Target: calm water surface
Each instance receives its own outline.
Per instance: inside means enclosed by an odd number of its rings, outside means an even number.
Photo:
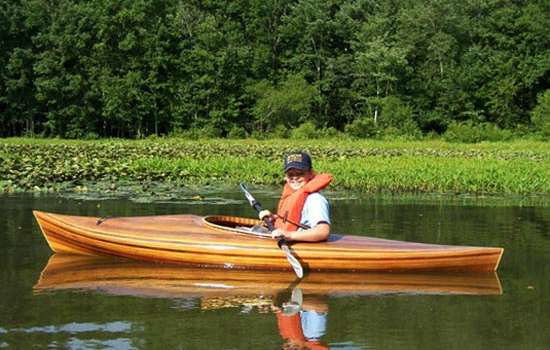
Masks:
[[[0,349],[280,349],[284,348],[347,349],[547,349],[550,342],[550,200],[522,198],[511,199],[423,196],[359,196],[347,193],[329,193],[333,209],[333,227],[336,232],[422,242],[464,245],[502,246],[506,250],[497,276],[489,275],[368,275],[359,277],[312,274],[300,283],[294,283],[292,274],[193,269],[109,259],[94,259],[53,255],[43,238],[31,213],[33,209],[81,215],[110,216],[186,213],[254,216],[238,192],[194,191],[151,203],[139,198],[95,198],[91,193],[85,196],[33,195],[0,195]],[[276,201],[274,192],[251,188],[266,208],[273,208]]]

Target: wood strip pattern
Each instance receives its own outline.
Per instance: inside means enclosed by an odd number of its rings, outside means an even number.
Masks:
[[[283,254],[274,240],[248,233],[237,226],[251,227],[260,221],[253,219],[225,216],[170,215],[110,218],[98,225],[96,217],[73,216],[34,211],[35,216],[48,243],[54,252],[75,253],[89,255],[108,255],[166,263],[258,269],[288,270],[289,266]],[[348,235],[331,235],[328,241],[316,243],[297,243],[290,245],[293,252],[306,269],[323,271],[496,271],[503,252],[503,248],[458,246],[417,243]]]

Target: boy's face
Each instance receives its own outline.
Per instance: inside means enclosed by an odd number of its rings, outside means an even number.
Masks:
[[[294,169],[293,168],[288,170],[285,174],[285,179],[287,183],[294,191],[299,189],[305,185],[312,177],[312,171],[308,170]]]

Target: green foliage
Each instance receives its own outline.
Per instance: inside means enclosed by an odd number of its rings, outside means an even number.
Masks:
[[[252,87],[253,92],[259,97],[252,111],[260,130],[272,130],[277,125],[296,126],[299,121],[307,118],[313,99],[315,92],[313,87],[308,84],[302,76],[300,74],[291,76],[282,83],[277,86],[271,86],[268,82],[263,81]]]
[[[465,193],[535,193],[550,185],[550,181],[545,177],[550,175],[548,166],[544,163],[534,162],[524,159],[517,159],[513,161],[488,159],[467,159],[451,157],[447,158],[410,156],[396,156],[394,157],[373,157],[343,160],[335,162],[316,162],[320,168],[333,174],[339,185],[346,188],[360,188],[367,191],[411,192]]]
[[[287,127],[281,124],[280,124],[276,126],[271,133],[270,137],[271,136],[274,138],[288,138],[290,134],[290,129]]]
[[[382,110],[379,122],[382,126],[390,127],[388,126],[399,127],[405,123],[413,121],[413,112],[412,108],[408,105],[402,102],[398,97],[392,96],[387,96],[381,100],[381,106]]]
[[[191,139],[196,138],[200,139],[217,138],[221,137],[222,133],[222,130],[214,125],[210,124],[198,128],[194,128],[188,129],[185,133],[184,131],[184,136]]]
[[[460,123],[452,122],[443,136],[445,140],[451,142],[474,143],[485,141],[504,141],[511,140],[513,137],[512,131],[499,128],[493,124],[485,123],[475,124],[471,122],[466,122]]]
[[[550,89],[547,90],[540,94],[537,99],[537,104],[531,113],[531,119],[537,130],[540,131],[543,136],[549,138],[550,136]]]
[[[362,117],[364,118],[358,118],[356,119],[345,127],[345,133],[353,137],[360,138],[370,138],[375,137],[378,133],[377,127],[373,119]]]
[[[313,122],[305,122],[298,127],[292,130],[289,136],[293,139],[301,139],[306,140],[311,139],[315,139],[320,137],[320,135]]]
[[[515,137],[513,133],[510,129],[500,129],[496,124],[484,123],[482,129],[484,136],[484,141],[489,141],[493,142],[502,141],[507,141],[511,140]]]
[[[550,60],[548,22],[549,5],[547,1],[505,1],[471,2],[414,0],[373,2],[365,1],[289,0],[184,2],[177,0],[92,0],[88,1],[62,0],[56,2],[25,0],[3,2],[0,22],[0,136],[35,135],[70,138],[104,137],[142,138],[152,135],[188,134],[203,137],[236,137],[231,128],[235,125],[247,131],[254,137],[286,137],[288,130],[312,121],[321,135],[335,135],[347,129],[353,137],[403,137],[418,138],[421,133],[443,133],[452,122],[490,123],[500,128],[483,131],[488,135],[477,139],[507,138],[499,130],[518,130],[533,123],[541,136],[548,137],[547,123],[538,122],[546,102],[538,102],[549,83]],[[366,120],[372,120],[377,128],[368,128]]]
[[[300,149],[308,150],[314,159],[316,170],[334,173],[336,187],[364,191],[420,192],[523,193],[550,193],[550,145],[546,142],[509,142],[455,145],[437,141],[352,141],[344,139],[286,140],[265,141],[174,139],[152,138],[139,141],[80,141],[29,139],[7,139],[0,143],[0,177],[5,191],[55,191],[73,187],[82,187],[86,181],[107,181],[115,186],[120,182],[138,182],[145,186],[152,181],[171,182],[183,185],[212,184],[236,184],[240,181],[270,185],[279,185],[282,178],[281,169],[281,156],[291,150]]]
[[[233,139],[242,139],[246,138],[247,135],[245,129],[236,125],[234,125],[229,131],[227,135],[228,138]]]
[[[379,122],[379,127],[384,128],[383,134],[386,136],[408,136],[412,138],[420,138],[422,134],[414,119],[414,113],[412,108],[397,97],[393,96],[387,96],[381,100],[381,116]]]
[[[480,128],[476,125],[470,122],[464,123],[460,123],[452,122],[449,126],[443,136],[444,139],[449,142],[455,142],[474,143],[482,141],[482,137]]]
[[[317,127],[313,122],[309,121],[303,123],[296,128],[292,129],[287,133],[291,139],[300,140],[319,139],[324,138],[322,139],[341,138],[345,136],[336,129],[332,127]]]
[[[89,132],[84,135],[83,135],[82,139],[85,140],[96,140],[100,138],[98,134],[94,132]]]
[[[356,45],[356,69],[357,79],[353,82],[359,89],[363,90],[363,96],[367,101],[369,97],[380,98],[389,95],[395,88],[399,73],[404,70],[407,65],[406,54],[406,50],[402,48],[389,45],[385,42],[383,38],[365,39],[365,32],[360,32],[361,36]],[[365,25],[370,28],[370,22]]]
[[[321,135],[322,138],[343,138],[346,136],[345,135],[333,127],[328,127],[326,128],[321,128],[319,131]]]

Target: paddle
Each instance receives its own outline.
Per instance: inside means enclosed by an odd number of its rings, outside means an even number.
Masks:
[[[287,259],[294,270],[298,278],[303,278],[303,269],[300,263],[290,250],[286,241],[284,238],[280,238],[277,243],[279,247],[285,254]],[[240,188],[243,193],[252,207],[259,213],[262,211],[261,205],[251,194],[243,183],[240,183]],[[269,231],[272,232],[274,229],[272,222],[268,219],[264,219]]]

